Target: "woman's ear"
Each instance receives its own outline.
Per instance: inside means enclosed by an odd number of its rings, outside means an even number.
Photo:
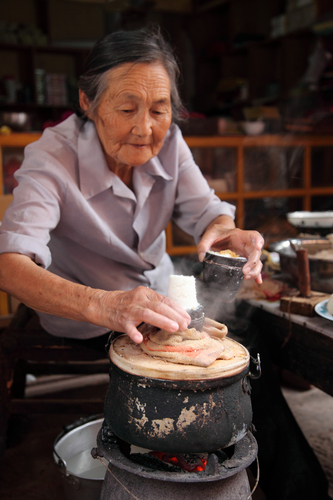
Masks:
[[[90,103],[88,98],[84,92],[80,89],[79,90],[79,101],[81,109],[85,112],[86,115],[89,119],[89,114],[88,112],[90,107]]]

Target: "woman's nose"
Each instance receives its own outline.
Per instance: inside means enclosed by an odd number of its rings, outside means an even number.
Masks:
[[[135,123],[132,130],[133,134],[139,135],[140,136],[144,136],[151,135],[152,131],[152,123],[151,119],[150,114],[149,112],[143,112],[138,115]]]

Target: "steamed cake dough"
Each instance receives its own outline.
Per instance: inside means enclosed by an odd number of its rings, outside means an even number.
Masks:
[[[149,325],[144,325],[140,332],[143,334],[143,342],[139,345],[143,351],[150,356],[159,358],[177,364],[193,365],[205,367],[209,366],[218,359],[232,359],[234,355],[232,351],[223,340],[228,331],[226,326],[210,319],[205,318],[202,332],[200,332],[193,328],[173,333],[168,332]]]
[[[202,331],[191,328],[173,333],[162,330],[150,325],[144,325],[140,331],[143,335],[143,341],[140,345],[141,349],[147,354],[152,357],[179,364],[207,367],[211,365],[216,359],[231,359],[232,355],[225,346],[223,340],[228,331],[226,326],[215,321],[205,319]],[[196,295],[195,279],[193,276],[171,275],[169,279],[168,297],[185,309],[190,311],[199,307]]]
[[[188,311],[196,308],[200,305],[197,300],[195,280],[194,276],[171,275],[169,279],[168,293],[168,297],[175,302],[184,309]]]
[[[240,256],[234,252],[228,249],[226,250],[222,250],[217,252],[215,251],[210,250],[209,252],[215,254],[230,257],[235,258],[239,258]]]

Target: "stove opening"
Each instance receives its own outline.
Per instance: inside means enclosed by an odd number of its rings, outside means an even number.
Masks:
[[[206,467],[207,462],[208,454],[173,454],[156,451],[149,451],[148,455],[154,456],[163,462],[179,467],[184,470],[188,472],[197,472],[204,471]]]
[[[168,453],[161,451],[156,451],[138,447],[137,446],[126,443],[118,438],[118,443],[120,450],[126,457],[136,464],[147,467],[153,470],[173,472],[196,473],[205,471],[208,463],[209,463],[213,457],[217,464],[221,464],[233,456],[235,447],[233,445],[227,448],[217,450],[212,453],[190,453],[186,454]]]

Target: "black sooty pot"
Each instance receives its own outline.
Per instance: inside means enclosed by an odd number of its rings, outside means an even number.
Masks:
[[[250,372],[250,365],[236,375],[203,381],[180,381],[155,379],[134,375],[124,371],[111,362],[110,379],[104,407],[105,423],[125,442],[148,449],[174,453],[187,453],[210,452],[230,446],[243,438],[251,426],[252,416],[252,408],[250,396],[250,377],[258,378]],[[250,359],[258,364],[255,369],[260,372],[260,362]]]

